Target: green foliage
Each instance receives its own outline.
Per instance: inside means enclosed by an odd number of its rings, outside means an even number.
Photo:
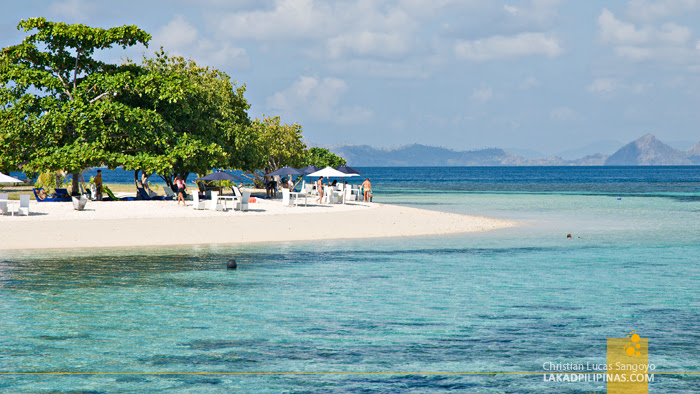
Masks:
[[[52,194],[55,188],[63,187],[67,182],[66,178],[64,174],[57,172],[47,171],[38,175],[37,180],[34,184],[34,188],[44,188],[48,194]]]
[[[255,118],[250,127],[252,143],[249,147],[250,161],[250,167],[243,169],[255,172],[255,178],[260,182],[264,173],[272,172],[286,165],[297,167],[303,165],[306,155],[306,147],[302,135],[302,127],[295,123],[291,125],[281,123],[279,115],[275,117],[265,117],[261,120]]]
[[[3,49],[0,61],[0,146],[0,167],[30,171],[63,170],[75,174],[85,168],[105,163],[112,166],[124,150],[122,142],[142,140],[144,121],[158,124],[158,117],[146,110],[126,105],[113,98],[140,84],[131,67],[109,64],[94,58],[95,52],[117,46],[124,48],[140,43],[147,45],[150,35],[134,26],[125,26],[106,29],[89,27],[81,24],[67,24],[48,21],[44,18],[33,18],[20,21],[18,29],[31,33],[20,44]],[[72,186],[77,193],[77,176]],[[144,144],[154,143],[148,138],[144,138]]]
[[[313,147],[309,149],[308,148],[307,152],[304,166],[314,165],[315,166],[321,168],[328,166],[335,168],[342,165],[346,164],[346,160],[343,158],[329,151],[328,149],[316,147]]]
[[[246,86],[239,86],[226,74],[218,70],[199,66],[193,61],[178,57],[169,57],[162,49],[152,58],[144,58],[141,71],[149,83],[122,97],[125,103],[156,111],[167,126],[167,132],[161,134],[164,144],[151,146],[142,153],[129,156],[120,163],[125,169],[142,170],[145,174],[157,173],[170,185],[174,176],[178,174],[186,178],[189,173],[208,173],[212,167],[229,168],[240,168],[248,165],[246,160],[251,161],[246,155],[238,154],[241,147],[245,148],[250,138],[242,134],[250,131],[247,112],[249,105],[243,96]]]

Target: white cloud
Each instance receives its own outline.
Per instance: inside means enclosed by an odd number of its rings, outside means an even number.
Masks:
[[[470,97],[470,98],[478,101],[485,102],[490,101],[493,97],[493,91],[491,87],[484,87],[480,89],[475,89]]]
[[[219,67],[249,68],[250,62],[247,53],[245,49],[236,47],[229,42],[215,41],[202,37],[196,28],[182,16],[178,15],[166,25],[162,27],[154,34],[151,46],[156,48],[162,46],[169,54],[192,58],[204,64],[210,64]]]
[[[237,40],[268,41],[308,41],[318,49],[325,51],[324,55],[333,59],[348,56],[391,58],[404,56],[414,48],[418,39],[417,30],[420,26],[414,15],[409,15],[402,7],[389,3],[359,0],[359,1],[330,2],[309,0],[277,0],[272,8],[266,9],[231,13],[221,16],[215,25],[222,36]],[[424,4],[420,9],[426,9]]]
[[[598,19],[599,31],[599,36],[602,43],[611,47],[617,56],[632,61],[659,60],[665,62],[683,63],[692,60],[692,41],[693,35],[690,28],[673,23],[665,23],[658,26],[649,25],[637,26],[633,23],[625,22],[619,19],[609,10],[603,9]]]
[[[631,23],[626,23],[617,19],[612,12],[607,9],[603,9],[598,19],[598,24],[600,28],[600,37],[603,42],[615,45],[643,44],[649,42],[651,38],[651,32],[647,29],[638,29]]]
[[[656,20],[672,17],[691,11],[700,9],[700,0],[656,0],[652,1],[646,0],[630,0],[627,5],[626,14],[632,19],[644,22],[652,22]]]
[[[617,80],[609,78],[602,78],[594,80],[592,84],[588,86],[587,91],[595,93],[608,93],[613,91],[619,88],[619,84]]]
[[[344,106],[340,104],[341,99],[348,89],[347,83],[341,79],[328,77],[321,79],[310,76],[302,76],[287,89],[274,94],[267,99],[267,108],[280,111],[291,117],[309,116],[319,121],[341,124],[350,124],[363,123],[371,119],[373,114],[371,110],[358,106]]]
[[[86,23],[87,19],[94,15],[97,8],[95,3],[93,2],[82,0],[66,0],[62,1],[58,1],[51,4],[48,8],[49,13],[58,17],[67,19],[72,22],[72,21]]]
[[[423,59],[419,62],[395,62],[388,59],[335,59],[326,66],[330,71],[336,74],[348,74],[368,76],[377,78],[398,79],[426,78],[430,76],[430,72],[427,70],[432,64],[431,59]]]
[[[495,36],[479,40],[466,41],[462,40],[458,41],[454,49],[455,53],[458,58],[475,61],[484,61],[536,55],[546,56],[551,58],[560,55],[562,51],[559,40],[551,35],[540,33],[521,33],[513,36]]]
[[[558,107],[550,110],[550,119],[560,121],[570,121],[579,120],[580,117],[575,111],[568,107]]]
[[[600,78],[593,81],[587,88],[589,92],[597,94],[609,94],[618,91],[622,91],[635,94],[641,94],[653,87],[655,85],[651,82],[643,83],[645,82],[625,83],[615,78]]]
[[[533,77],[528,77],[520,83],[519,87],[523,90],[531,89],[540,85],[540,81],[537,79]]]
[[[349,56],[374,56],[384,58],[394,58],[406,55],[415,47],[409,37],[394,33],[381,33],[366,31],[354,34],[346,34],[334,37],[328,40],[327,44],[329,56],[333,59]]]
[[[504,5],[503,8],[508,14],[513,15],[517,15],[518,13],[518,8],[513,6],[508,5]]]
[[[637,45],[653,43],[662,43],[676,45],[684,45],[692,38],[692,31],[687,27],[678,25],[674,23],[666,23],[662,25],[658,29],[651,26],[645,26],[638,29],[634,24],[621,21],[609,10],[603,9],[598,19],[601,40],[605,43],[616,45]]]

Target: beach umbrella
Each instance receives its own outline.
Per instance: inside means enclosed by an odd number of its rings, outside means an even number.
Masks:
[[[304,174],[299,170],[289,166],[285,166],[273,172],[264,175],[267,176],[282,176],[295,175],[299,175]]]
[[[244,178],[222,171],[216,171],[203,177],[195,179],[198,181],[219,181],[219,191],[221,194],[221,181],[225,180],[236,181],[243,181]]]
[[[309,166],[299,169],[299,170],[302,174],[307,175],[320,170],[321,169],[313,165],[309,165]]]
[[[344,173],[333,168],[328,166],[318,171],[309,174],[309,176],[314,177],[318,177],[322,176],[328,178],[334,177],[335,178],[342,178],[341,184],[344,183],[344,178],[349,177],[360,176],[357,174],[352,174]]]
[[[357,175],[361,174],[361,172],[344,164],[335,169],[346,174],[357,174]]]
[[[23,181],[13,177],[4,174],[0,172],[0,183],[22,183]]]
[[[308,175],[312,177],[318,177],[322,176],[328,178],[332,177],[339,178],[345,177],[349,175],[347,174],[339,171],[331,167],[327,166],[327,167],[309,174]],[[355,176],[357,176],[356,173]]]

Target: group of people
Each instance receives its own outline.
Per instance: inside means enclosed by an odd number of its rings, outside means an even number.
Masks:
[[[372,202],[373,195],[372,191],[372,187],[369,178],[365,178],[367,179],[362,183],[361,188],[361,192],[364,198],[364,201]],[[321,203],[323,199],[324,195],[323,184],[324,177],[320,176],[316,183],[316,188],[318,192],[319,196],[316,200],[316,202]],[[330,186],[337,186],[337,181],[335,179]]]

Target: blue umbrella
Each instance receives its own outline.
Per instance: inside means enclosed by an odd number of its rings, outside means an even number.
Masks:
[[[219,191],[221,194],[221,181],[225,180],[236,181],[242,181],[245,179],[223,171],[216,171],[212,173],[200,178],[195,179],[197,180],[208,181],[219,181]]]
[[[335,169],[346,174],[361,174],[361,172],[344,164],[340,166]]]
[[[301,175],[302,173],[301,171],[289,166],[285,166],[273,172],[264,175],[267,176],[280,176],[297,175]]]
[[[321,169],[313,165],[309,165],[309,166],[299,169],[299,170],[302,174],[307,175],[320,170]]]
[[[217,171],[200,178],[197,178],[196,180],[215,181],[229,180],[236,181],[241,181],[245,179],[223,171]]]

